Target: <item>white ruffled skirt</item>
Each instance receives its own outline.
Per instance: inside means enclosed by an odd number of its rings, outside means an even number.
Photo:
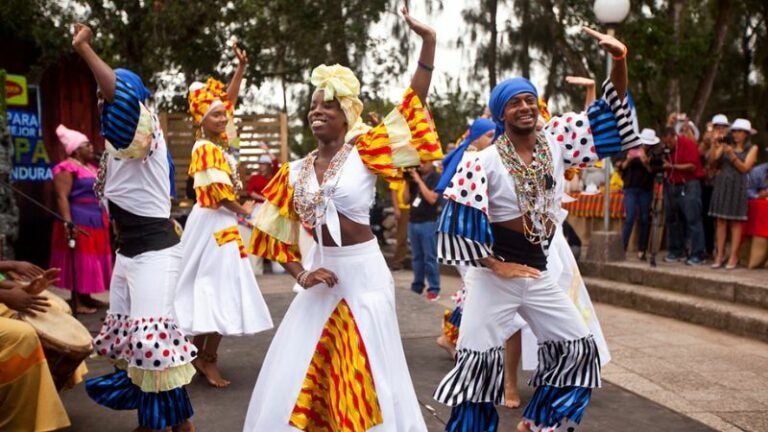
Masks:
[[[252,334],[273,328],[272,320],[250,265],[234,214],[223,208],[215,209],[203,208],[195,205],[188,219],[181,241],[183,254],[180,275],[176,289],[174,307],[179,325],[187,335],[211,333],[215,332],[224,335],[239,335]]]
[[[395,308],[394,281],[375,240],[352,246],[315,248],[311,269],[324,267],[338,275],[338,283],[333,289],[321,284],[299,292],[291,304],[269,348],[252,395],[243,431],[254,432],[269,431],[273,432],[298,430],[296,415],[328,421],[330,416],[324,406],[325,402],[341,400],[341,414],[337,411],[336,419],[347,416],[357,425],[366,424],[365,429],[373,431],[412,432],[426,430],[404,355]],[[328,354],[322,342],[330,337],[332,344],[347,339],[360,341],[336,358],[355,358],[353,362],[330,363],[322,358],[332,358],[334,353]],[[350,367],[350,363],[363,372],[355,375],[361,383],[372,382],[369,386],[346,386],[334,373]],[[354,405],[364,398],[356,398],[352,393],[361,393],[361,387],[371,412],[380,412],[380,419],[374,420],[357,418],[358,413],[367,411]],[[309,407],[298,402],[302,397],[313,402]],[[324,387],[324,383],[334,382],[334,378],[343,384]],[[330,369],[334,377],[323,376],[323,368]],[[312,390],[307,387],[316,381],[321,383]],[[337,344],[332,350],[343,351]]]

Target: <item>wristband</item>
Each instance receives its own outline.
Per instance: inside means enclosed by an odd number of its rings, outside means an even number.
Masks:
[[[616,61],[621,61],[626,59],[628,53],[628,49],[625,45],[622,54],[619,56],[613,56],[613,60]]]
[[[431,72],[434,70],[434,66],[429,66],[425,64],[420,61],[418,61],[418,67],[425,69],[426,71]]]

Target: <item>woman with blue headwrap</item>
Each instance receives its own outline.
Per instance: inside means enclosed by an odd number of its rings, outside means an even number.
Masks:
[[[99,88],[102,133],[106,142],[106,151],[102,159],[94,190],[108,208],[116,229],[118,246],[110,287],[109,308],[100,332],[93,340],[96,354],[114,364],[117,372],[86,381],[86,392],[98,403],[114,409],[138,411],[139,432],[156,430],[192,431],[192,405],[184,386],[189,383],[195,372],[191,362],[196,356],[196,348],[187,339],[179,327],[173,313],[173,298],[181,255],[178,235],[170,219],[173,167],[157,116],[146,105],[149,92],[137,74],[125,69],[113,69],[102,60],[91,46],[92,30],[83,24],[76,24],[72,43],[75,50],[86,62],[93,73]]]
[[[453,407],[446,431],[476,430],[497,431],[499,419],[495,406],[503,403],[504,341],[519,328],[516,322],[517,315],[525,319],[539,344],[536,370],[529,384],[537,388],[517,427],[518,431],[574,430],[582,418],[593,388],[600,386],[600,366],[609,358],[598,323],[561,230],[565,213],[560,206],[565,168],[573,166],[585,166],[611,154],[638,145],[626,99],[627,85],[626,47],[613,37],[584,28],[615,60],[611,76],[603,85],[603,98],[592,103],[586,113],[568,113],[552,118],[539,133],[536,126],[540,113],[537,90],[531,82],[521,77],[504,80],[493,89],[489,103],[495,125],[494,145],[480,152],[463,155],[444,192],[446,202],[438,224],[438,259],[445,264],[462,264],[470,266],[465,279],[469,291],[464,303],[454,369],[442,380],[434,395],[437,400]]]

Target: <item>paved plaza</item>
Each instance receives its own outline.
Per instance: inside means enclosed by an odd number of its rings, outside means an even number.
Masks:
[[[597,308],[614,359],[604,370],[604,387],[596,392],[582,424],[582,431],[620,430],[625,431],[763,431],[768,429],[768,345],[717,331],[598,303]],[[458,277],[442,276],[443,295],[436,305],[408,291],[411,272],[394,272],[397,286],[397,307],[404,347],[414,384],[430,431],[441,431],[450,414],[450,410],[432,400],[431,394],[439,380],[452,366],[452,360],[434,342],[440,331],[442,311],[451,306],[450,295],[459,285]],[[220,368],[233,384],[225,389],[213,389],[197,377],[189,387],[195,410],[194,419],[199,431],[237,431],[241,429],[252,390],[262,361],[275,330],[254,336],[224,338],[219,355]],[[130,431],[135,425],[136,413],[113,411],[99,407],[88,398],[82,385],[62,394],[73,424],[71,431]],[[276,323],[280,321],[292,298],[290,277],[282,275],[268,275],[258,278]],[[512,430],[522,410],[502,409],[500,431]],[[107,363],[89,360],[90,377],[110,371]],[[519,384],[525,402],[533,392],[524,384],[529,374],[522,374]],[[88,316],[83,319],[91,331],[97,331],[100,317]]]

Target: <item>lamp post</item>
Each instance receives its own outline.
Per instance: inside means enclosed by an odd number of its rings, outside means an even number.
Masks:
[[[630,0],[595,0],[593,7],[594,12],[598,20],[607,27],[607,33],[612,36],[615,34],[615,26],[626,18],[630,9]],[[604,232],[610,231],[610,188],[611,166],[610,158],[603,158],[604,179]],[[606,68],[607,78],[610,77],[612,66],[612,58],[611,54],[606,52]]]

